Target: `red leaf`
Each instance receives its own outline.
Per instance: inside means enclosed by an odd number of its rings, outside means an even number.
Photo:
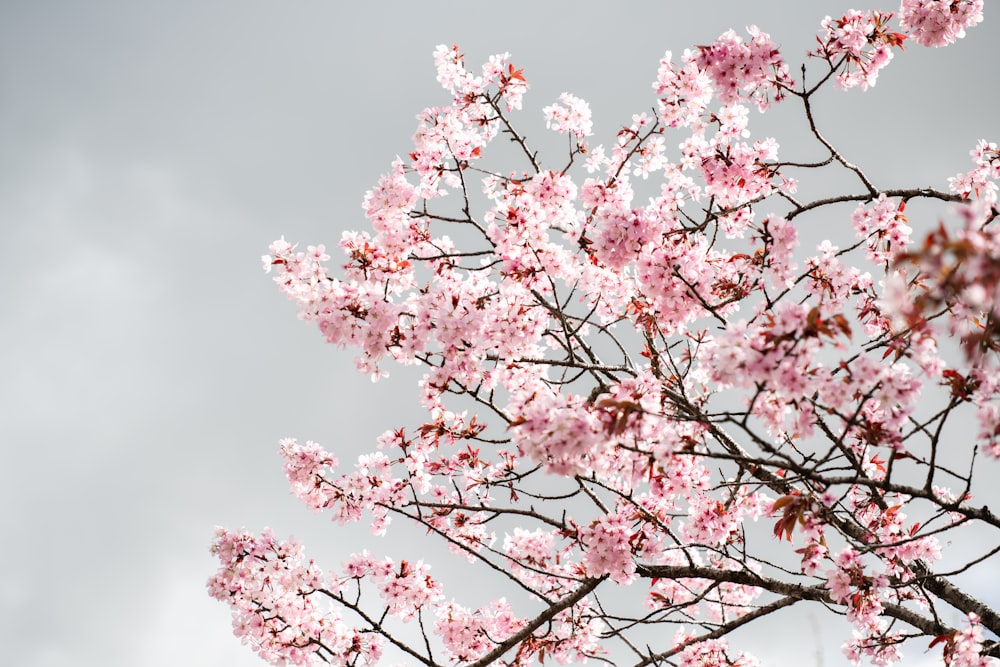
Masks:
[[[937,636],[936,636],[928,646],[928,649],[932,648],[939,643],[943,642],[950,643],[954,640],[954,637],[957,631],[953,631],[953,632]]]

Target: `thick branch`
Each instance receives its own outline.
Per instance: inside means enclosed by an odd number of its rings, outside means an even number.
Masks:
[[[667,651],[650,655],[638,663],[633,667],[643,667],[663,660],[679,653],[688,647],[705,641],[719,638],[752,621],[770,614],[780,609],[791,605],[799,600],[789,597],[784,597],[764,606],[754,610],[708,633],[694,637],[678,645]]]
[[[883,194],[889,197],[914,198],[918,197],[936,199],[947,202],[958,203],[965,201],[960,195],[951,194],[930,188],[912,188],[910,189],[895,189],[877,190],[871,193],[848,195],[841,195],[822,199],[801,205],[786,215],[786,219],[790,220],[802,213],[812,209],[832,204],[856,201],[870,201]]]
[[[823,585],[807,586],[779,580],[757,574],[748,570],[725,570],[700,566],[638,565],[636,571],[639,576],[650,578],[696,578],[758,587],[783,596],[797,600],[808,600],[831,604],[837,604]],[[898,619],[918,629],[929,636],[938,636],[952,631],[952,629],[902,606],[883,602],[885,615]]]
[[[935,575],[926,565],[919,561],[914,564],[913,568],[920,576],[927,577],[921,582],[923,587],[954,607],[967,613],[971,612],[977,614],[985,627],[995,634],[1000,635],[1000,615],[988,606],[964,592],[946,579]]]
[[[494,650],[472,663],[467,667],[485,667],[499,658],[507,651],[518,644],[529,636],[539,627],[548,622],[560,612],[572,606],[588,595],[602,582],[607,578],[606,574],[604,577],[587,579],[576,591],[549,607],[519,631],[498,645]]]

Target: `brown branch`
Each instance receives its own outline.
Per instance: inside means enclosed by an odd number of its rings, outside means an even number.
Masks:
[[[918,197],[936,199],[947,202],[958,203],[965,201],[961,196],[943,192],[929,188],[913,188],[909,189],[896,189],[876,190],[870,193],[850,195],[843,195],[820,199],[798,207],[785,216],[786,220],[791,220],[800,214],[812,209],[832,204],[859,201],[863,202],[874,200],[881,194],[891,197],[913,198]]]
[[[485,667],[499,658],[506,652],[529,636],[539,627],[549,621],[560,612],[572,606],[588,595],[601,583],[607,579],[607,574],[599,578],[586,579],[578,589],[558,602],[550,606],[519,631],[499,644],[495,649],[474,662],[469,664],[468,667]]]
[[[791,605],[799,600],[789,597],[785,597],[757,609],[708,633],[690,639],[675,646],[671,649],[657,654],[652,654],[637,663],[634,667],[644,667],[675,655],[690,646],[706,641],[719,638],[748,623],[780,609]]]
[[[837,605],[824,585],[807,586],[783,581],[760,575],[748,570],[725,570],[700,566],[678,566],[637,564],[636,573],[640,576],[650,578],[696,578],[758,587],[795,600],[807,600]],[[954,630],[902,606],[883,602],[884,614],[905,622],[930,636],[938,636]]]

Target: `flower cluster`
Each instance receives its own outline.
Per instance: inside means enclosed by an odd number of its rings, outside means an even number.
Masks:
[[[338,463],[337,459],[315,443],[308,442],[302,447],[293,439],[286,439],[281,442],[280,452],[285,459],[285,470],[294,494],[308,506],[316,510],[333,509],[335,520],[342,524],[361,520],[364,511],[372,512],[375,518],[371,526],[375,534],[383,534],[391,518],[388,514],[389,508],[397,506],[404,502],[407,485],[404,480],[394,477],[391,462],[382,452],[359,456],[355,472],[342,475],[338,481],[329,478]]]
[[[904,29],[908,30],[915,41],[924,46],[940,47],[948,45],[965,36],[965,29],[980,23],[983,19],[984,0],[903,0],[900,9],[900,22]]]
[[[683,667],[755,667],[760,664],[754,657],[741,653],[734,657],[730,657],[727,643],[725,639],[714,639],[687,646],[678,654],[678,666]],[[676,647],[692,640],[693,636],[681,628],[673,639]]]
[[[875,264],[885,264],[891,261],[895,254],[906,250],[909,245],[912,231],[903,212],[905,206],[902,202],[898,204],[882,195],[869,207],[860,204],[852,215],[852,220],[859,239],[864,239],[868,250],[868,258]]]
[[[502,598],[493,601],[488,607],[472,611],[453,602],[438,606],[435,631],[442,639],[452,660],[459,662],[472,662],[482,657],[495,647],[496,643],[504,640],[521,629],[526,621],[515,616],[506,600]]]
[[[726,32],[712,45],[700,47],[692,61],[711,78],[717,97],[726,104],[736,102],[744,96],[753,100],[761,111],[766,110],[772,100],[779,101],[785,97],[784,89],[793,85],[779,50],[767,33],[762,32],[755,26],[747,26],[750,42],[745,42],[731,30]]]
[[[996,143],[980,140],[977,145],[970,153],[976,166],[968,172],[949,178],[950,189],[960,195],[965,199],[977,199],[990,206],[994,206],[997,202],[997,195],[998,187],[996,181],[1000,179],[1000,151]]]
[[[668,51],[660,62],[656,80],[653,84],[653,88],[658,98],[659,115],[668,128],[687,127],[693,125],[697,127],[713,96],[711,79],[708,73],[697,65],[691,52],[685,52],[683,60],[685,64],[680,68],[672,62],[672,53]]]
[[[845,604],[847,608],[847,619],[854,624],[864,638],[880,635],[883,631],[882,614],[884,610],[883,601],[889,582],[885,574],[867,574],[862,558],[854,549],[848,547],[839,552],[834,559],[835,567],[828,572],[826,585],[834,601]]]
[[[966,627],[938,637],[931,643],[931,647],[940,642],[944,642],[943,656],[946,667],[990,667],[995,663],[982,654],[984,637],[979,616],[970,612],[967,616],[968,625]]]
[[[635,572],[635,565],[632,555],[633,550],[631,542],[632,538],[631,522],[619,513],[604,516],[594,522],[588,527],[581,529],[580,534],[581,543],[587,548],[586,561],[588,574],[593,577],[608,575],[617,583],[624,584],[631,580]]]
[[[421,608],[432,605],[443,599],[440,585],[426,573],[430,567],[422,561],[413,563],[403,560],[397,565],[389,558],[379,561],[373,560],[368,553],[354,554],[345,568],[352,579],[360,579],[368,576],[385,602],[386,613],[400,618],[405,621],[413,619]]]
[[[571,133],[579,140],[592,134],[592,124],[590,107],[586,101],[568,93],[562,93],[559,97],[559,102],[543,109],[547,127],[557,132],[564,133]]]
[[[865,90],[875,85],[880,71],[889,63],[893,56],[892,48],[901,48],[907,35],[890,30],[888,22],[892,15],[876,12],[851,10],[837,20],[828,16],[823,20],[821,36],[817,38],[821,46],[810,55],[823,58],[835,69],[842,62],[842,68],[836,76],[838,85],[845,90],[859,85]]]
[[[328,507],[336,497],[333,487],[325,483],[324,474],[326,470],[335,468],[340,464],[336,458],[316,443],[309,441],[303,446],[299,445],[295,439],[282,439],[280,443],[280,451],[285,460],[285,473],[290,483],[293,494],[309,507],[318,510]]]
[[[232,606],[234,631],[264,659],[274,664],[307,665],[314,657],[336,665],[350,665],[362,661],[370,664],[378,661],[383,646],[376,636],[361,633],[344,623],[338,612],[322,601],[320,591],[324,586],[324,575],[312,561],[303,561],[302,545],[295,541],[281,542],[267,529],[257,537],[247,532],[232,532],[219,528],[211,550],[220,561],[220,570],[208,583],[209,595]]]
[[[993,214],[976,205],[961,209],[967,220],[965,227],[952,233],[943,224],[928,236],[921,248],[897,256],[896,262],[926,277],[919,282],[922,289],[904,303],[896,303],[893,307],[908,326],[922,326],[921,321],[925,314],[937,311],[948,314],[949,333],[961,339],[969,358],[981,358],[983,354],[1000,350],[1000,291],[1000,234],[994,226],[987,226],[982,222]]]

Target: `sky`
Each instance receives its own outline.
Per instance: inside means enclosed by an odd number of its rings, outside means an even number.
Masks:
[[[459,43],[474,68],[490,54],[508,50],[532,86],[518,120],[529,136],[546,140],[541,110],[565,90],[586,99],[594,110],[596,142],[610,142],[618,126],[655,103],[650,86],[663,53],[710,42],[727,29],[757,24],[781,45],[787,61],[797,68],[825,14],[840,15],[850,2],[483,2],[355,3],[243,0],[113,1],[5,0],[0,7],[0,236],[6,249],[0,265],[0,526],[0,639],[5,663],[22,667],[262,665],[231,633],[228,609],[205,594],[204,583],[215,567],[208,549],[216,524],[297,535],[319,562],[333,566],[369,542],[364,530],[343,529],[303,508],[290,496],[277,452],[279,437],[319,440],[346,461],[371,448],[382,430],[417,421],[415,371],[394,369],[392,379],[375,385],[353,371],[352,353],[325,345],[261,271],[260,257],[274,238],[335,247],[343,230],[365,228],[361,198],[397,155],[406,155],[419,110],[449,101],[434,79],[432,52],[437,43]],[[1000,59],[1000,27],[987,8],[986,22],[947,50],[911,47],[883,72],[876,88],[863,95],[827,91],[818,102],[831,139],[885,187],[945,184],[945,178],[970,167],[968,152],[981,137],[1000,141],[994,67]],[[841,627],[807,637],[827,667],[838,665]],[[781,665],[783,647],[771,645],[769,659]]]

